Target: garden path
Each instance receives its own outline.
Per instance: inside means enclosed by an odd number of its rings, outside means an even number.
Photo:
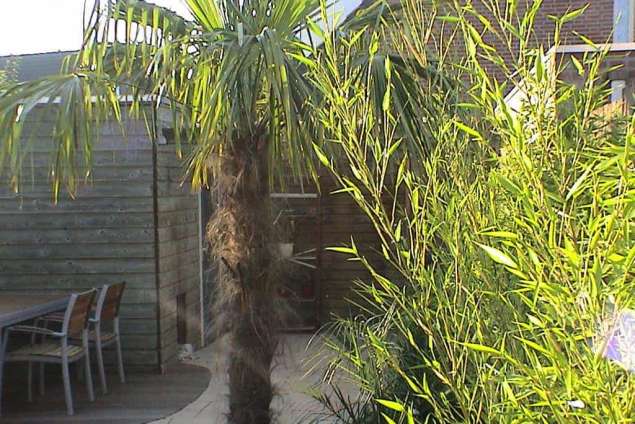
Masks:
[[[284,336],[272,377],[278,393],[271,407],[276,413],[274,422],[278,424],[323,423],[335,423],[332,420],[324,417],[324,410],[320,404],[310,396],[310,391],[322,387],[321,380],[324,364],[319,364],[308,372],[309,365],[315,363],[313,359],[321,346],[318,339],[309,345],[311,337],[307,335],[290,334]],[[195,353],[190,363],[208,368],[211,372],[212,377],[207,388],[200,397],[180,411],[170,416],[154,422],[151,424],[194,424],[225,423],[225,419],[228,391],[226,370],[228,357],[226,340],[222,339]],[[353,389],[347,386],[349,392]]]

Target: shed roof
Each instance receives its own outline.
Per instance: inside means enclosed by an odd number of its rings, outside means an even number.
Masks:
[[[17,67],[17,73],[16,77],[18,82],[30,81],[59,73],[64,58],[76,51],[57,51],[51,52],[30,54],[18,55],[0,56],[0,70],[5,70],[10,62],[15,62]]]

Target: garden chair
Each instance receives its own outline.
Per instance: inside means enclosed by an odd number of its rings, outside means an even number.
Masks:
[[[102,286],[97,302],[94,315],[90,320],[92,328],[89,334],[89,342],[96,351],[102,389],[104,394],[108,393],[104,367],[103,352],[103,348],[114,345],[116,350],[118,365],[118,371],[121,383],[125,383],[125,376],[122,355],[119,322],[119,313],[122,296],[125,288],[125,282],[115,284]],[[112,322],[112,332],[107,332],[103,331],[102,324],[107,322]]]
[[[126,282],[109,285],[105,285],[100,289],[90,320],[90,329],[88,335],[89,346],[95,349],[97,358],[97,362],[102,390],[104,394],[108,394],[103,356],[103,348],[113,345],[115,345],[118,364],[118,371],[121,383],[125,383],[125,376],[122,355],[119,322],[119,313],[121,301]],[[43,317],[45,327],[47,327],[49,322],[61,322],[62,318],[61,313],[54,313]],[[43,392],[44,388],[44,374],[42,366],[40,369],[40,391]],[[102,324],[111,322],[112,327],[112,331],[103,331]],[[74,342],[80,341],[73,338]]]
[[[71,295],[66,310],[63,314],[63,319],[60,331],[55,331],[45,328],[36,326],[20,325],[9,327],[2,348],[6,351],[8,340],[11,333],[20,333],[31,334],[31,344],[19,348],[7,354],[6,362],[28,362],[28,393],[29,401],[32,401],[32,365],[35,361],[41,364],[48,363],[62,364],[62,371],[66,406],[68,415],[74,415],[74,412],[69,373],[69,364],[84,358],[85,362],[85,375],[87,389],[90,401],[94,401],[94,394],[90,366],[88,323],[90,310],[97,290],[93,290]],[[44,336],[40,343],[35,343],[35,334]],[[71,343],[71,339],[81,339],[81,345]]]

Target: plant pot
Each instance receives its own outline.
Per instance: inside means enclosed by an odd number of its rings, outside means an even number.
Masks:
[[[294,243],[278,243],[278,252],[280,256],[284,259],[287,259],[293,257]]]

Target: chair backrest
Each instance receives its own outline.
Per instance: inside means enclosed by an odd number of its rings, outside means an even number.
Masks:
[[[100,321],[110,321],[118,317],[120,305],[126,283],[124,282],[108,285],[104,285],[101,290],[97,301],[95,318]]]
[[[65,314],[62,331],[69,336],[76,337],[80,335],[88,326],[89,315],[96,293],[95,288],[88,291],[71,295]]]

